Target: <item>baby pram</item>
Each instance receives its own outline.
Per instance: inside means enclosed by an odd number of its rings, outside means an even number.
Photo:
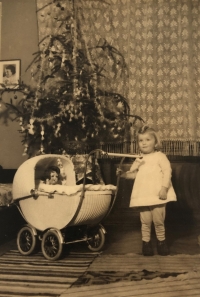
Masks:
[[[73,164],[70,158],[66,156],[53,154],[47,154],[34,157],[24,162],[18,169],[14,177],[13,184],[13,198],[19,209],[27,224],[21,228],[17,236],[17,244],[19,252],[24,255],[29,255],[34,252],[39,241],[41,244],[41,249],[45,258],[49,260],[56,260],[61,256],[64,244],[69,244],[83,241],[87,243],[89,249],[93,251],[97,251],[101,250],[105,242],[105,230],[101,223],[111,210],[113,206],[116,195],[116,186],[112,185],[101,185],[85,184],[85,176],[82,184],[76,185],[75,173]],[[50,185],[42,182],[42,176],[46,168],[50,166],[57,166],[58,162],[66,176],[65,184],[61,185]]]

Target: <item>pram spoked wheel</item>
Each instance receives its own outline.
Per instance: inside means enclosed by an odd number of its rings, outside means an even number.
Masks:
[[[90,230],[88,236],[90,238],[87,242],[88,244],[88,248],[92,251],[100,251],[103,247],[105,243],[105,232],[102,226],[100,224],[99,226]]]
[[[29,226],[25,226],[18,232],[17,239],[17,245],[19,252],[23,255],[30,255],[34,251],[36,246],[37,240],[36,234],[37,234],[35,229],[33,227]]]
[[[41,246],[42,252],[44,256],[47,260],[56,260],[61,256],[63,248],[63,244],[62,235],[60,231],[55,229],[49,229],[43,236]]]

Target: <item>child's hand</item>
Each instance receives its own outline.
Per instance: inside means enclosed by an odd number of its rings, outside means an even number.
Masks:
[[[134,171],[138,170],[139,166],[143,163],[144,163],[144,161],[142,157],[140,158],[136,158],[136,159],[130,169],[130,172],[134,172]]]
[[[168,199],[167,198],[167,188],[166,187],[162,187],[159,193],[159,199],[164,200]]]
[[[117,167],[116,174],[117,176],[121,176],[122,172],[123,173],[122,169],[118,168]]]

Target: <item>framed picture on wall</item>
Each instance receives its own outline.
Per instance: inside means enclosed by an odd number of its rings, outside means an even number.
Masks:
[[[21,66],[21,60],[17,59],[18,60],[0,60],[0,89],[19,89],[20,78]]]

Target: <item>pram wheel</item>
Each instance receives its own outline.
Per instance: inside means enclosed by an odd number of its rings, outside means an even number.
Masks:
[[[36,230],[33,228],[29,226],[25,226],[18,232],[17,239],[17,245],[19,252],[23,255],[30,255],[35,250],[37,239],[36,234]]]
[[[60,231],[58,230],[50,229],[43,235],[41,246],[42,252],[45,258],[49,260],[56,260],[61,256],[63,248],[62,239],[62,235]]]
[[[90,239],[86,242],[88,242],[88,248],[92,251],[100,251],[103,247],[105,243],[105,234],[102,227],[101,226],[97,226],[99,227],[90,230],[88,236]]]

